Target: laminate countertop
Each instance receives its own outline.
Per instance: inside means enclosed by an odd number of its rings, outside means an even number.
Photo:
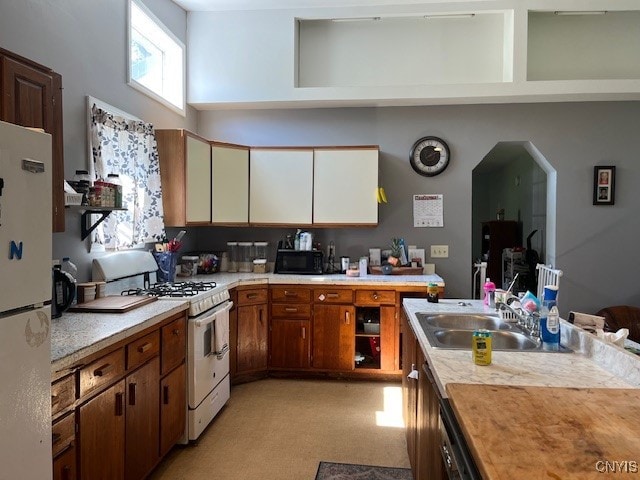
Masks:
[[[185,311],[188,307],[188,301],[162,301],[158,300],[125,313],[76,313],[64,312],[62,316],[51,320],[51,343],[52,373],[60,372],[85,357],[156,324],[161,322],[175,314]]]
[[[622,469],[616,472],[601,470],[609,467],[605,462],[627,461],[632,468],[640,468],[640,450],[630,454],[629,448],[636,448],[640,435],[640,404],[640,357],[605,341],[561,319],[561,344],[573,349],[574,353],[562,353],[493,351],[491,366],[475,366],[470,350],[449,350],[432,347],[416,316],[417,312],[440,313],[475,313],[496,314],[496,310],[484,306],[481,301],[442,300],[436,304],[416,299],[404,299],[403,307],[429,365],[441,396],[449,399],[478,469],[485,480],[521,478],[534,479],[562,478],[573,479],[624,477]]]

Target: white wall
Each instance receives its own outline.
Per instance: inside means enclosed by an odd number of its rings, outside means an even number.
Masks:
[[[191,107],[184,118],[126,84],[126,0],[2,0],[0,10],[0,46],[53,69],[62,75],[63,95],[63,125],[65,178],[71,178],[76,169],[87,169],[86,120],[85,95],[91,95],[146,121],[153,123],[156,128],[184,127],[196,130],[196,113]],[[91,256],[87,252],[87,245],[80,241],[80,217],[78,213],[66,212],[66,233],[54,234],[53,257],[70,256],[80,267],[80,277],[84,280],[89,278]],[[186,41],[186,13],[170,0],[143,0],[153,13],[182,41]]]

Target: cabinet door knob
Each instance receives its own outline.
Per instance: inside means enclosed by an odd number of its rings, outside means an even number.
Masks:
[[[123,407],[123,393],[119,392],[117,392],[115,398],[115,415],[118,416],[122,416],[124,408]]]
[[[303,327],[301,328],[302,338],[302,339],[306,339],[306,329],[307,328]]]
[[[345,314],[345,324],[349,325],[350,323],[350,316],[349,311],[346,311]]]
[[[173,335],[177,335],[176,336],[180,335],[180,331],[179,329],[175,329],[172,331]]]
[[[96,376],[100,377],[105,375],[112,371],[114,367],[113,364],[108,363],[94,370],[94,376]]]
[[[134,406],[136,403],[136,383],[130,383],[129,386],[129,405]]]
[[[153,345],[149,342],[146,342],[146,343],[138,347],[138,349],[137,349],[139,353],[144,353],[149,350],[152,346]]]

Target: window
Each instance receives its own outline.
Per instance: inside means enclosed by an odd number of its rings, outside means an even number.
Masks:
[[[185,46],[138,0],[129,0],[129,21],[128,30],[129,34],[128,65],[128,84],[163,103],[184,116],[185,112]]]

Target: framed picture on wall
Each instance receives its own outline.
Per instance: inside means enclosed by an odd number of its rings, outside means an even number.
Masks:
[[[615,199],[615,166],[594,166],[593,205],[614,205]]]

